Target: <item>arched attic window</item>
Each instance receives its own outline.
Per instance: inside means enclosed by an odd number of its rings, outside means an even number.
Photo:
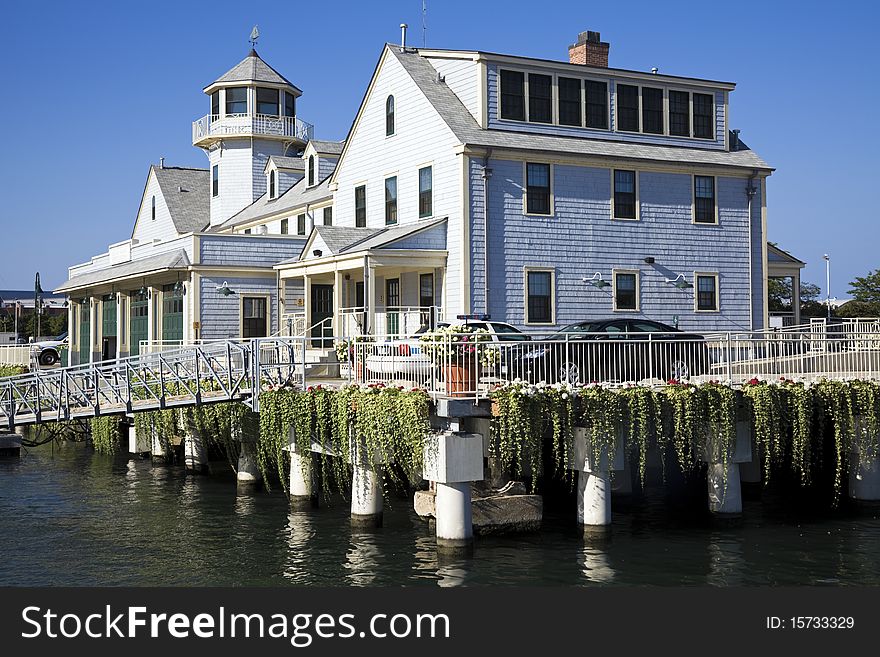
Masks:
[[[276,187],[275,170],[270,171],[269,178],[269,195],[270,199],[274,199],[276,195]]]
[[[393,95],[388,95],[386,102],[386,136],[392,136],[395,132],[395,101]]]
[[[315,167],[314,156],[310,154],[308,161],[308,170],[307,174],[308,178],[307,183],[308,186],[313,186],[315,183]]]

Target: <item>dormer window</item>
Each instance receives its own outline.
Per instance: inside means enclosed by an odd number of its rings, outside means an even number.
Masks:
[[[235,114],[247,114],[247,87],[232,87],[226,89],[226,96],[225,111],[226,115]]]
[[[295,96],[288,92],[283,92],[284,100],[284,115],[290,117],[295,117]]]
[[[386,102],[386,136],[392,136],[395,132],[395,101],[393,95],[388,95]]]
[[[279,108],[279,91],[275,89],[263,88],[257,88],[256,92],[257,108],[257,114],[276,116],[280,115]]]
[[[307,186],[313,186],[315,183],[315,166],[314,155],[310,155],[308,159]]]
[[[275,171],[271,171],[269,175],[269,198],[274,199],[276,195],[276,184]]]
[[[694,137],[699,138],[714,138],[714,128],[713,123],[714,117],[713,96],[708,94],[693,93],[693,127]]]

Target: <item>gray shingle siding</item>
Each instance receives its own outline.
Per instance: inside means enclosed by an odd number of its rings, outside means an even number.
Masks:
[[[201,279],[200,319],[201,325],[201,339],[213,340],[240,336],[241,310],[241,298],[250,294],[270,296],[270,334],[277,331],[278,311],[278,299],[275,277],[257,278],[215,276],[206,276]],[[228,296],[220,295],[216,289],[225,282],[236,293]]]
[[[693,225],[691,215],[692,178],[687,174],[646,172],[639,173],[640,221],[629,222],[610,219],[611,176],[610,169],[554,165],[554,215],[547,218],[522,214],[523,163],[516,161],[492,160],[493,175],[489,184],[489,313],[496,319],[524,326],[524,267],[548,267],[555,270],[556,327],[584,319],[634,315],[671,323],[677,314],[681,328],[694,330],[749,329],[752,318],[749,296],[749,227],[747,217],[746,179],[718,177],[719,226]],[[471,292],[473,309],[482,309],[482,192],[478,166],[471,166]],[[599,289],[582,282],[598,271],[610,283],[613,269],[631,269],[640,271],[640,309],[639,313],[614,313],[611,287]],[[693,283],[693,271],[718,272],[721,310],[717,313],[694,313],[694,289],[680,290],[665,281],[681,273]],[[655,258],[653,266],[643,263],[648,256]]]
[[[200,264],[263,267],[271,267],[280,262],[299,255],[305,243],[305,238],[290,237],[286,238],[271,238],[260,236],[205,235],[200,238]]]

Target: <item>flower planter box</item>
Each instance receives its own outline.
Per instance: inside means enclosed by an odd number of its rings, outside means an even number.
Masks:
[[[465,397],[476,393],[476,384],[477,376],[476,361],[459,364],[448,364],[443,366],[443,373],[447,395],[453,397]]]

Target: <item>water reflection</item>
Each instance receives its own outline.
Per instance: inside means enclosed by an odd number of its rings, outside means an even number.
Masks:
[[[304,584],[310,582],[310,549],[316,533],[309,512],[301,512],[291,511],[288,515],[288,521],[286,529],[286,536],[287,550],[282,574],[285,579],[297,584]]]
[[[712,586],[741,586],[745,584],[746,563],[743,554],[742,540],[733,534],[723,534],[713,533],[707,547],[709,562],[709,568],[706,579],[707,583]]]
[[[588,544],[584,546],[580,561],[582,568],[582,573],[587,582],[593,584],[608,584],[614,581],[616,575],[615,571],[610,562],[609,556],[603,548]]]
[[[382,556],[382,552],[378,541],[379,535],[371,533],[352,533],[350,540],[349,549],[346,555],[345,569],[348,573],[344,576],[348,584],[359,586],[366,586],[372,584],[376,579],[380,561]]]

